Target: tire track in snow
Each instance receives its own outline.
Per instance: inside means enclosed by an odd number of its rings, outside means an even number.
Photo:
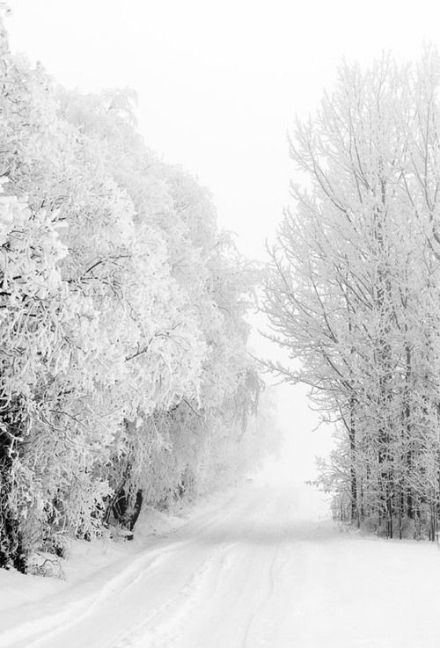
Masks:
[[[275,589],[274,568],[280,552],[280,547],[278,546],[273,557],[272,558],[269,566],[268,575],[269,587],[267,595],[262,597],[262,601],[252,613],[247,622],[241,643],[242,648],[248,648],[248,644],[251,631],[257,617],[266,606],[272,597]],[[252,643],[251,648],[255,648],[256,644]]]
[[[80,648],[281,648],[291,644],[283,643],[278,626],[291,637],[302,617],[297,614],[307,588],[303,591],[303,568],[310,550],[310,541],[321,543],[320,524],[315,534],[312,522],[297,518],[295,500],[289,490],[254,486],[217,500],[218,507],[214,510],[205,509],[173,533],[151,546],[113,581],[114,588],[106,581],[92,607],[86,610],[87,601],[81,601],[81,614],[71,613],[67,626],[62,627],[62,618],[53,629],[42,626],[34,642],[21,643],[21,648]],[[18,648],[17,644],[9,643],[7,648]],[[292,630],[292,610],[295,620]]]
[[[207,524],[201,526],[197,540],[202,546],[207,546],[210,553],[205,559],[203,564],[193,572],[179,591],[137,624],[135,629],[111,644],[111,648],[125,648],[138,646],[153,648],[170,648],[182,640],[182,635],[186,635],[188,619],[193,611],[199,618],[203,617],[200,607],[206,606],[207,601],[213,601],[217,592],[221,592],[223,575],[227,564],[236,565],[237,556],[235,550],[238,545],[245,548],[244,564],[246,562],[247,550],[245,542],[236,540],[232,542],[227,538],[235,534],[249,538],[260,521],[261,513],[273,504],[271,498],[258,491],[257,495],[254,488],[250,490],[251,497],[241,501],[235,501],[235,506],[228,506],[226,514],[224,510]],[[207,596],[202,596],[205,589]],[[255,520],[255,512],[259,514]]]
[[[110,648],[133,648],[140,642],[150,648],[171,648],[179,638],[179,632],[187,617],[191,612],[193,603],[198,601],[205,586],[214,576],[218,576],[221,572],[230,546],[218,548],[215,554],[210,553],[204,560],[202,564],[196,571],[192,573],[183,586],[174,596],[168,599],[161,605],[149,613],[136,627],[113,643]],[[148,639],[148,644],[143,643]]]
[[[58,594],[47,598],[41,603],[30,603],[20,610],[8,609],[8,615],[0,631],[0,648],[58,648],[63,640],[56,641],[57,635],[64,635],[65,631],[87,621],[89,617],[93,616],[105,605],[107,601],[116,595],[120,598],[125,593],[130,592],[136,584],[145,579],[151,569],[166,561],[171,556],[194,542],[194,536],[216,526],[225,516],[225,510],[233,510],[232,503],[236,498],[236,493],[227,492],[221,507],[213,511],[208,509],[196,515],[176,531],[161,537],[149,547],[142,551],[120,570],[105,579],[105,573],[109,571],[109,566],[98,572],[103,574],[100,580],[101,586],[96,587],[96,574],[89,580],[80,582]],[[190,534],[185,531],[189,526]]]

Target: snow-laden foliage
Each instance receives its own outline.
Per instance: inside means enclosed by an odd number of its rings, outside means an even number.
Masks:
[[[132,92],[110,91],[97,95],[80,95],[57,86],[38,65],[35,69],[9,52],[6,34],[0,31],[0,178],[0,331],[1,341],[0,410],[0,564],[25,569],[27,555],[36,547],[61,552],[66,533],[89,538],[115,521],[132,527],[143,500],[164,508],[177,498],[203,491],[225,478],[224,461],[240,452],[242,466],[259,445],[257,434],[251,435],[253,448],[241,443],[248,416],[255,411],[260,382],[246,347],[248,329],[244,316],[252,302],[256,273],[238,254],[230,238],[218,231],[210,194],[180,168],[165,165],[149,151],[136,131]]]
[[[339,443],[330,464],[323,467],[323,482],[336,492],[335,509],[341,515],[390,535],[436,535],[440,508],[440,383],[440,238],[439,234],[440,202],[440,62],[437,53],[428,50],[418,65],[400,67],[386,56],[365,73],[357,66],[342,66],[335,91],[325,96],[314,120],[299,124],[291,143],[291,155],[307,184],[307,188],[292,184],[295,206],[288,210],[271,257],[271,268],[266,293],[266,308],[273,326],[273,338],[287,351],[292,362],[286,366],[277,365],[272,368],[288,380],[307,383],[325,418],[339,422]]]

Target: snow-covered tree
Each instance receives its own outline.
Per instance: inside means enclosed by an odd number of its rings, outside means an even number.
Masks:
[[[427,531],[433,539],[439,507],[438,418],[439,338],[437,226],[438,156],[437,134],[439,61],[436,53],[428,52],[419,65],[400,67],[386,56],[364,73],[358,66],[342,65],[335,92],[325,95],[314,119],[298,125],[290,146],[292,158],[308,183],[303,186],[292,183],[293,206],[288,209],[271,256],[270,275],[266,289],[266,310],[273,326],[272,338],[286,350],[291,362],[272,368],[288,381],[307,383],[326,420],[335,420],[344,431],[332,466],[326,468],[326,481],[331,473],[348,511],[344,513],[359,524],[366,521],[391,536],[405,534],[410,527]]]
[[[131,91],[109,91],[96,95],[84,95],[59,88],[39,65],[33,69],[24,59],[11,55],[3,27],[0,33],[0,174],[3,192],[0,196],[0,313],[2,339],[0,393],[0,565],[25,569],[27,556],[37,546],[61,553],[65,535],[88,537],[100,533],[112,520],[131,526],[143,500],[162,507],[183,496],[193,495],[225,477],[224,462],[238,450],[247,416],[255,409],[260,384],[253,361],[246,351],[248,328],[244,318],[251,303],[256,270],[239,256],[229,237],[217,230],[215,211],[209,193],[182,169],[164,164],[145,145],[137,130]]]

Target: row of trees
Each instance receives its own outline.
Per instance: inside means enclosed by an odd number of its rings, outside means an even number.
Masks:
[[[226,478],[228,463],[237,469],[261,448],[254,428],[246,428],[246,419],[255,409],[261,382],[246,347],[248,328],[244,317],[252,301],[256,270],[239,256],[229,235],[217,231],[215,214],[209,194],[181,169],[163,163],[147,149],[135,129],[132,93],[118,90],[90,96],[68,91],[55,84],[38,65],[34,70],[22,58],[11,55],[3,26],[0,42],[0,566],[13,565],[24,572],[29,555],[36,547],[61,552],[66,534],[89,538],[114,520],[131,526],[142,502],[164,507],[181,495],[197,493]]]
[[[387,55],[364,72],[357,66],[342,65],[334,93],[325,95],[314,119],[298,124],[291,145],[291,155],[305,182],[291,185],[295,206],[287,211],[271,256],[271,269],[266,288],[266,310],[273,326],[271,337],[289,352],[290,363],[272,367],[288,381],[307,383],[324,419],[338,424],[338,443],[331,460],[322,466],[322,482],[335,493],[335,514],[390,536],[435,537],[440,510],[440,108],[440,61],[437,52],[428,50],[417,64],[400,66]]]

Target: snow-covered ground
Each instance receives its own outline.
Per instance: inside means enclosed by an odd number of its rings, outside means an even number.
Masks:
[[[146,546],[141,548],[141,541],[108,547],[101,557],[89,542],[76,548],[66,571],[66,581],[27,577],[3,571],[0,575],[0,646],[34,648],[305,648],[424,648],[438,645],[440,634],[440,552],[434,544],[388,541],[342,531],[330,521],[325,500],[310,487],[290,482],[276,467],[239,487],[212,498],[183,518],[167,521],[160,515],[147,512],[138,534]],[[147,537],[145,530],[155,527],[158,534]]]

